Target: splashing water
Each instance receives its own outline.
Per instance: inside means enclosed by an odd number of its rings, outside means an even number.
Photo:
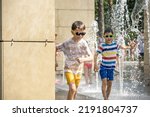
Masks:
[[[115,31],[116,32],[120,31],[118,32],[120,32],[124,30],[125,22],[125,18],[126,20],[126,25],[128,25],[127,27],[129,27],[129,18],[127,6],[126,0],[117,0],[116,3],[116,4],[113,9],[113,14],[111,15],[112,17],[111,21],[112,19],[112,27]]]
[[[129,30],[136,32],[138,34],[139,34],[138,25],[139,22],[141,17],[140,14],[145,7],[145,1],[137,0],[136,0],[131,16],[132,23],[130,27],[129,18],[130,20],[128,13],[127,4],[127,0],[117,0],[116,3],[116,5],[114,9],[113,19],[113,23],[112,25],[116,32],[124,32],[124,28],[125,30],[125,35],[128,29]],[[133,69],[131,73],[132,73],[130,77],[127,79],[130,79],[132,85],[129,87],[124,87],[124,81],[125,77],[127,78],[124,74],[123,64],[125,63],[121,64],[120,63],[119,69],[120,68],[119,72],[120,72],[119,76],[120,82],[120,93],[123,94],[127,94],[129,93],[133,95],[143,95],[139,93],[141,92],[133,90],[140,86],[141,84],[142,86],[142,82],[140,80],[141,71],[138,71],[138,69],[134,68]],[[122,63],[121,60],[122,61],[120,57],[120,62],[121,63]],[[150,2],[148,0],[146,1],[150,3]],[[123,20],[126,19],[126,22]],[[150,5],[149,3],[148,5]],[[137,53],[138,55],[138,52]]]
[[[88,42],[89,47],[91,50],[93,54],[94,54],[97,47],[97,33],[99,30],[98,29],[98,25],[97,21],[94,20],[91,24],[91,27],[88,32],[89,36],[87,40]],[[99,86],[98,82],[99,84],[98,79],[98,73],[95,72],[94,74],[96,83],[96,90],[97,88],[98,90]],[[93,72],[93,67],[92,70]]]
[[[138,28],[138,24],[140,20],[141,17],[140,14],[144,8],[145,4],[145,1],[144,0],[140,1],[142,0],[136,0],[133,10],[131,16],[132,21],[132,25],[131,30],[137,32],[139,32]]]
[[[96,35],[98,31],[98,25],[97,21],[94,20],[91,24],[91,28],[89,28],[88,32],[89,36],[88,36],[87,40],[91,49],[94,50],[95,50],[95,49],[97,46],[97,35]]]

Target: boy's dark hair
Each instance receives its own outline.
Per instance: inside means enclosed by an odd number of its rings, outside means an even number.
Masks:
[[[75,21],[72,25],[71,29],[73,30],[77,29],[81,29],[85,30],[85,26],[82,21]]]
[[[109,27],[105,29],[104,34],[107,33],[112,33],[113,35],[113,30]]]

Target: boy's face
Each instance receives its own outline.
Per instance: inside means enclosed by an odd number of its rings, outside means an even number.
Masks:
[[[113,39],[113,35],[110,31],[109,33],[105,33],[104,35],[105,41],[105,43],[110,44],[112,43]]]
[[[72,31],[72,33],[75,39],[79,40],[83,38],[83,36],[87,33],[82,29],[76,29]]]

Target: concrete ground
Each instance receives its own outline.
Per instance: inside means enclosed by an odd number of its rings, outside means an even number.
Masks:
[[[116,71],[115,76],[113,83],[112,89],[109,100],[150,100],[150,78],[146,78],[144,75],[143,71],[143,67],[139,67],[137,62],[136,61],[132,62],[127,61],[125,62],[124,63],[124,67],[121,68],[118,74]],[[92,82],[94,82],[90,85],[85,85],[85,83],[84,74],[83,77],[82,77],[80,85],[78,89],[78,92],[76,100],[101,100],[103,99],[101,89],[101,81],[93,72]],[[65,78],[63,78],[63,74],[57,72],[56,77],[56,100],[66,100],[67,96],[68,86],[67,86]]]

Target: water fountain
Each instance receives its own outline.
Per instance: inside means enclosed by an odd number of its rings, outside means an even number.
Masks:
[[[87,39],[89,46],[93,54],[94,54],[97,47],[97,39],[98,25],[97,21],[94,20],[91,24],[91,26],[88,31],[89,37]],[[99,86],[98,77],[98,73],[96,72],[94,73],[93,73],[95,77],[96,85],[96,89],[97,91]],[[93,71],[93,68],[92,69]]]
[[[140,20],[140,16],[141,18],[140,14],[145,6],[145,0],[140,1],[142,0],[136,0],[135,5],[132,12],[131,16],[132,22],[131,30],[137,32],[139,32],[138,28],[138,24]]]
[[[140,77],[143,75],[143,70],[140,69],[136,66],[138,65],[132,64],[134,65],[129,67],[131,67],[129,73],[130,71],[130,76],[128,76],[124,73],[127,73],[127,71],[128,70],[124,71],[122,66],[120,66],[120,73],[121,71],[120,78],[120,92],[122,96],[131,96],[133,100],[134,99],[140,99],[140,97],[144,95],[144,89],[145,85],[143,81],[143,78]],[[123,30],[124,31],[126,32],[127,31],[130,29],[130,30],[135,32],[135,33],[139,34],[140,31],[138,29],[138,24],[140,20],[141,17],[140,14],[142,11],[144,7],[145,9],[145,1],[142,1],[136,0],[134,8],[132,12],[131,18],[132,22],[132,25],[131,26],[127,26],[126,30]],[[121,7],[119,8],[125,8],[127,7],[126,0],[123,0],[122,2],[119,0],[117,2],[117,3],[121,3],[121,5],[116,5],[119,6],[123,6]],[[113,26],[117,29],[122,30],[122,28],[122,26],[121,27]],[[122,16],[120,21],[122,21],[120,24],[120,25],[123,25],[123,21],[122,18]],[[119,10],[122,14],[124,10],[120,10],[122,9]],[[125,16],[127,17],[126,13]],[[116,24],[118,25],[119,22]],[[125,69],[127,69],[126,67]],[[119,1],[121,2],[118,2]]]
[[[127,13],[128,13],[127,6],[127,1],[125,0],[117,0],[116,3],[115,8],[114,6],[113,14],[110,16],[113,16],[111,20],[112,20],[112,27],[115,33],[117,33],[117,40],[117,41],[119,45],[123,45],[125,44],[124,39],[124,32],[125,34],[124,28],[125,30],[124,24],[125,26],[124,21],[125,23],[124,18],[126,18],[127,24],[128,25],[129,23],[129,17]],[[124,93],[123,92],[123,76],[124,78],[123,73],[124,63],[123,50],[120,50],[119,53],[119,67],[118,65],[119,71],[119,78],[120,90],[120,94]],[[125,12],[126,10],[126,14]],[[128,27],[130,26],[126,26]],[[120,32],[118,33],[116,32]]]

